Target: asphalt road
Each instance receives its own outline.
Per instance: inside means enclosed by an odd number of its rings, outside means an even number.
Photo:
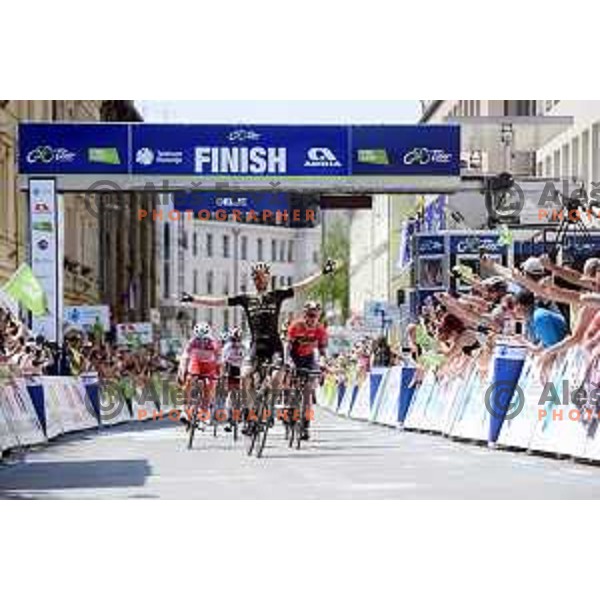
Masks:
[[[402,432],[381,426],[347,420],[319,410],[311,441],[300,451],[287,449],[281,427],[272,434],[263,459],[245,456],[243,440],[236,445],[228,435],[221,432],[217,439],[206,433],[198,435],[196,448],[188,452],[183,427],[169,422],[124,424],[96,433],[81,433],[63,437],[46,446],[6,460],[0,465],[0,498],[97,499],[119,498],[206,499],[491,499],[600,498],[600,467],[504,451],[495,451],[426,434]]]

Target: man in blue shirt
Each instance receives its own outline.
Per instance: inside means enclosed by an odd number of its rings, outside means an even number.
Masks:
[[[536,305],[534,294],[527,290],[522,290],[517,294],[515,299],[517,316],[524,319],[526,326],[527,339],[536,345],[541,344],[545,348],[555,345],[568,335],[568,327],[565,319],[560,313],[542,306]]]

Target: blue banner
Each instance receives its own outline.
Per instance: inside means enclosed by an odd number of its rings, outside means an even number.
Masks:
[[[288,194],[282,193],[256,192],[248,193],[238,192],[196,191],[194,192],[175,192],[174,197],[174,209],[182,212],[189,211],[197,212],[204,209],[214,212],[218,210],[223,210],[230,214],[235,210],[245,213],[252,211],[258,212],[267,211],[275,212],[289,210],[290,198]]]
[[[437,175],[458,176],[460,172],[460,128],[456,125],[401,125],[399,126],[355,126],[351,128],[352,164],[352,175]]]
[[[125,174],[129,172],[128,130],[127,125],[95,124],[63,124],[29,123],[19,125],[19,172],[26,174],[41,174],[120,173]]]
[[[141,124],[132,126],[132,172],[140,174],[182,174],[204,176],[345,176],[350,174],[347,128],[338,126],[275,126],[271,125],[249,126],[215,125],[157,125]]]
[[[342,126],[314,125],[226,125],[63,123],[24,123],[19,125],[20,174],[64,174],[127,173],[132,174],[231,177],[345,177],[355,175],[410,176],[459,176],[460,130],[456,125]]]
[[[450,252],[453,254],[475,254],[479,255],[481,251],[490,254],[501,254],[503,255],[507,253],[507,247],[499,242],[499,236],[496,234],[485,234],[479,235],[476,234],[472,235],[452,235],[450,238]]]
[[[443,235],[418,235],[417,240],[417,254],[420,256],[442,255],[446,253],[445,244],[445,239]]]

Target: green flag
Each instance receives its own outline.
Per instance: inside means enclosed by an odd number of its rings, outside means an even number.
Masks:
[[[9,296],[19,302],[26,308],[31,311],[34,316],[42,316],[47,314],[46,301],[45,293],[40,283],[29,266],[23,263],[4,286],[3,291]]]

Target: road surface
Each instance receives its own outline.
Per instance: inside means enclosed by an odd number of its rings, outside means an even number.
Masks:
[[[272,435],[263,459],[245,456],[242,440],[236,446],[227,434],[222,433],[216,439],[207,433],[197,436],[198,443],[193,451],[186,451],[186,438],[182,427],[168,421],[160,423],[132,423],[106,429],[99,434],[90,432],[65,436],[45,446],[8,459],[0,465],[0,498],[141,499],[375,499],[390,498],[407,499],[600,498],[600,467],[504,451],[493,451],[483,447],[419,433],[400,432],[383,426],[347,420],[318,409],[312,440],[300,451],[288,449],[284,442],[281,427]]]

